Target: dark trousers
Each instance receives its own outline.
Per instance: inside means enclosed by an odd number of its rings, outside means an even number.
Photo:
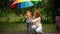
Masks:
[[[26,23],[26,34],[32,34],[31,23]]]

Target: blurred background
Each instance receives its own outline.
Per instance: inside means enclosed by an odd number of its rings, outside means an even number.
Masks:
[[[35,8],[40,10],[41,14],[40,13],[41,17],[41,22],[43,26],[43,32],[59,32],[60,31],[60,27],[57,31],[56,28],[56,16],[60,16],[60,0],[43,0],[38,2],[38,4],[34,5],[36,6],[31,7],[24,9],[26,8],[22,9],[11,9],[10,6],[14,1],[15,0],[0,0],[0,32],[25,32],[26,30],[26,25],[25,27],[26,23],[24,16],[24,14],[27,12],[25,10],[29,9],[32,13],[34,12]],[[32,0],[32,2],[33,2],[33,1]]]

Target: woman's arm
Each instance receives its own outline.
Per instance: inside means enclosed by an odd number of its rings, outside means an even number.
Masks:
[[[29,18],[31,21],[32,22],[34,23],[35,22],[40,20],[40,17],[39,17],[35,19]]]

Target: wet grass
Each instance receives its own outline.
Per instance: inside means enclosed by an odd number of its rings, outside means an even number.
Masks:
[[[0,26],[0,32],[25,32],[26,30],[26,24],[24,23],[1,23]],[[43,26],[43,32],[56,32],[56,25],[54,24],[42,24]]]

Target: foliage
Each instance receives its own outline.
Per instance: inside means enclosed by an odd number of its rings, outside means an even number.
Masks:
[[[9,7],[12,2],[12,1],[7,0],[9,1],[5,0],[7,1],[1,0],[0,1],[1,1],[3,1],[1,2],[0,2],[1,4],[0,8],[1,6],[0,11],[0,18],[1,16],[0,22],[2,20],[4,23],[4,20],[7,20],[9,22],[25,22],[24,14],[27,12],[25,11],[29,9],[30,11],[31,9],[32,14],[34,12],[35,8],[39,9],[40,7],[41,17],[42,23],[55,23],[55,16],[59,13],[56,12],[54,0],[43,0],[43,1],[38,3],[38,5],[35,5],[35,6],[24,9],[12,9]],[[7,3],[6,6],[3,2],[5,2]],[[4,17],[4,18],[3,19],[3,17]],[[7,18],[5,18],[5,17],[6,17]]]
[[[55,6],[53,2],[55,1],[53,0],[46,0],[48,1],[45,0],[43,4],[42,2],[43,6],[44,7],[39,10],[41,10],[41,14],[42,22],[45,23],[55,23],[55,19],[56,13]]]

